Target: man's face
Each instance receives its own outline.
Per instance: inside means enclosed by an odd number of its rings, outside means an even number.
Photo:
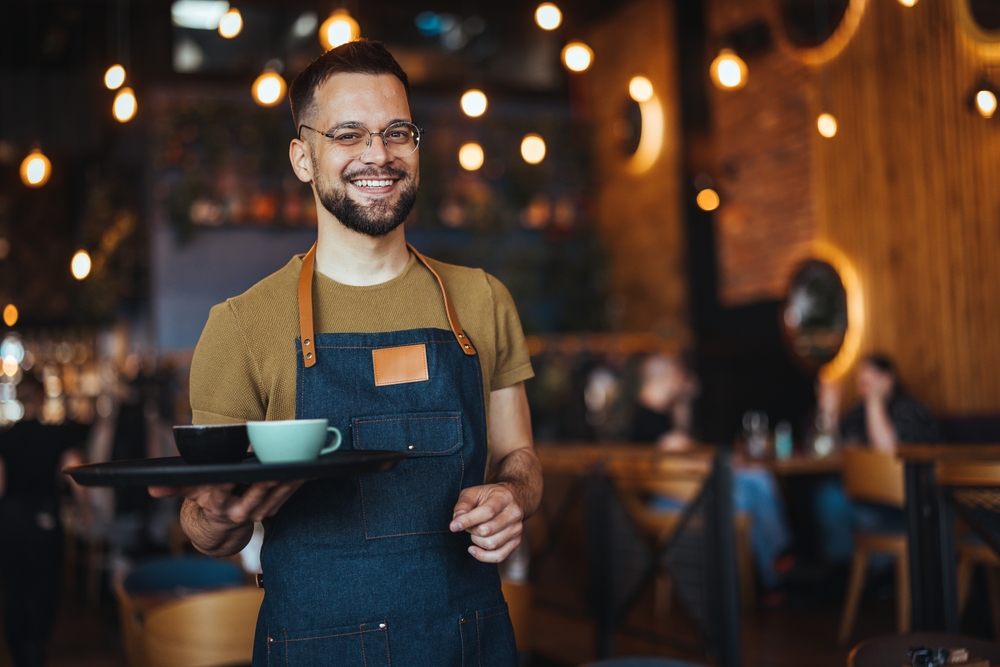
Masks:
[[[360,158],[346,157],[338,153],[329,139],[315,132],[304,130],[302,135],[312,147],[313,184],[321,204],[345,226],[359,233],[374,237],[384,236],[400,225],[408,215],[415,202],[419,183],[419,150],[408,156],[400,158],[389,153],[380,135],[373,136],[370,146]],[[371,75],[351,73],[340,73],[332,76],[315,91],[317,109],[305,123],[326,134],[345,124],[359,123],[372,132],[379,132],[397,121],[411,121],[405,90],[399,79],[392,75]]]
[[[890,395],[894,387],[894,379],[893,375],[868,362],[863,362],[857,370],[857,387],[859,396],[863,399],[875,398],[884,399]]]

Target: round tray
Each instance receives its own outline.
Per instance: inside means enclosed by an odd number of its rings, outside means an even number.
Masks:
[[[315,460],[304,462],[263,464],[253,455],[238,463],[193,465],[185,463],[181,457],[128,460],[69,467],[62,470],[80,485],[106,487],[153,486],[187,486],[205,484],[239,483],[246,484],[261,481],[278,481],[309,480],[387,471],[408,455],[404,452],[367,450],[335,452],[324,455]]]

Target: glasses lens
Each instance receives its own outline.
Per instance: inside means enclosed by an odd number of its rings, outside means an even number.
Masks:
[[[368,147],[371,135],[365,128],[348,126],[337,128],[332,135],[332,141],[337,150],[346,157],[355,158],[363,154]]]
[[[383,134],[388,151],[393,155],[397,157],[405,157],[413,153],[416,149],[419,143],[419,129],[414,125],[406,123],[400,123],[388,127]]]

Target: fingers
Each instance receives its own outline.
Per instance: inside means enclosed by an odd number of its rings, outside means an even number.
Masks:
[[[486,536],[481,536],[473,534],[471,537],[473,544],[479,547],[484,551],[495,551],[501,549],[512,540],[520,540],[523,529],[523,525],[520,521],[507,526],[497,533]]]
[[[182,487],[172,486],[151,486],[147,488],[149,495],[155,498],[162,498],[182,495]]]
[[[469,548],[469,553],[475,558],[481,562],[490,563],[499,563],[506,559],[517,547],[520,543],[521,537],[519,536],[508,542],[499,549],[490,551],[474,546]]]
[[[500,525],[505,525],[512,520],[520,520],[522,513],[515,501],[514,495],[506,486],[495,484],[467,488],[460,497],[450,528],[454,533],[464,530],[472,532],[473,528],[488,523],[508,508],[512,508],[518,516],[514,519],[506,518]],[[486,528],[478,534],[484,535],[495,532],[499,529],[496,524]],[[469,499],[474,499],[473,507],[469,508]]]
[[[220,489],[213,491],[213,496],[209,501],[215,508],[216,512],[232,523],[239,524],[251,521],[260,521],[276,513],[288,498],[302,485],[302,481],[281,483],[277,482],[260,482],[252,484],[241,496],[234,496]]]

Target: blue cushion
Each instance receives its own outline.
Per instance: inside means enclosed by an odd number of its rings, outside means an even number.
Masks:
[[[242,571],[236,564],[207,557],[180,557],[159,559],[147,562],[139,566],[126,577],[123,583],[125,590],[131,594],[145,594],[170,591],[180,588],[201,589],[221,588],[238,585],[242,582]]]

